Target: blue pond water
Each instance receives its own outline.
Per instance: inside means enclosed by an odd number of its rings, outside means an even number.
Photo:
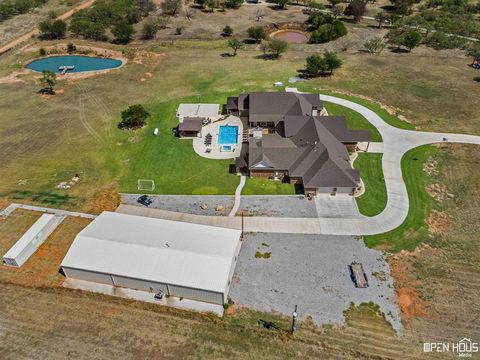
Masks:
[[[26,67],[32,70],[40,72],[44,70],[49,70],[57,73],[61,73],[60,66],[74,66],[74,70],[68,70],[68,73],[74,73],[110,69],[119,67],[122,63],[120,60],[114,59],[95,57],[72,55],[66,56],[54,56],[31,61]]]
[[[223,125],[219,127],[218,141],[216,142],[220,145],[227,145],[237,144],[238,132],[238,126],[224,125]]]

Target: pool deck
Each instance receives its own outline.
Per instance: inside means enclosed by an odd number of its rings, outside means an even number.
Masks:
[[[240,156],[242,143],[243,125],[241,119],[231,115],[226,118],[227,119],[214,121],[215,119],[209,124],[203,127],[201,131],[201,137],[195,138],[193,140],[193,147],[195,152],[200,156],[211,159],[232,159]],[[218,139],[219,127],[224,125],[238,126],[238,137],[235,151],[231,152],[224,152],[220,151],[221,145],[218,144]],[[204,145],[205,137],[209,132],[212,136],[212,144],[209,146]],[[211,149],[210,153],[205,152],[207,149]]]

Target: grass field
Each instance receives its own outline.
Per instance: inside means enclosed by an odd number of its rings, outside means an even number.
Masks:
[[[357,158],[354,163],[354,168],[359,169],[365,188],[365,193],[356,199],[357,204],[361,214],[368,216],[374,216],[380,214],[387,204],[387,193],[382,168],[382,154],[370,153],[359,153]]]

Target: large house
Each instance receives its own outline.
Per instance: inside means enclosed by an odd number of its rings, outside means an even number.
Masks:
[[[359,171],[352,168],[348,150],[354,150],[357,143],[370,141],[370,130],[349,130],[344,116],[328,116],[318,95],[286,92],[265,92],[258,93],[241,94],[237,97],[229,97],[226,106],[227,113],[239,116],[244,124],[242,155],[236,159],[237,172],[248,172],[250,176],[260,176],[278,179],[303,186],[306,195],[346,193],[351,194],[360,189],[360,178]]]

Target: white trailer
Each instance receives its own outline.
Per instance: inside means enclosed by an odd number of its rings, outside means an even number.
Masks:
[[[59,221],[55,215],[49,214],[43,214],[30,228],[7,252],[3,257],[3,262],[5,265],[19,267],[23,265],[28,259],[40,246],[48,237],[58,225]]]

